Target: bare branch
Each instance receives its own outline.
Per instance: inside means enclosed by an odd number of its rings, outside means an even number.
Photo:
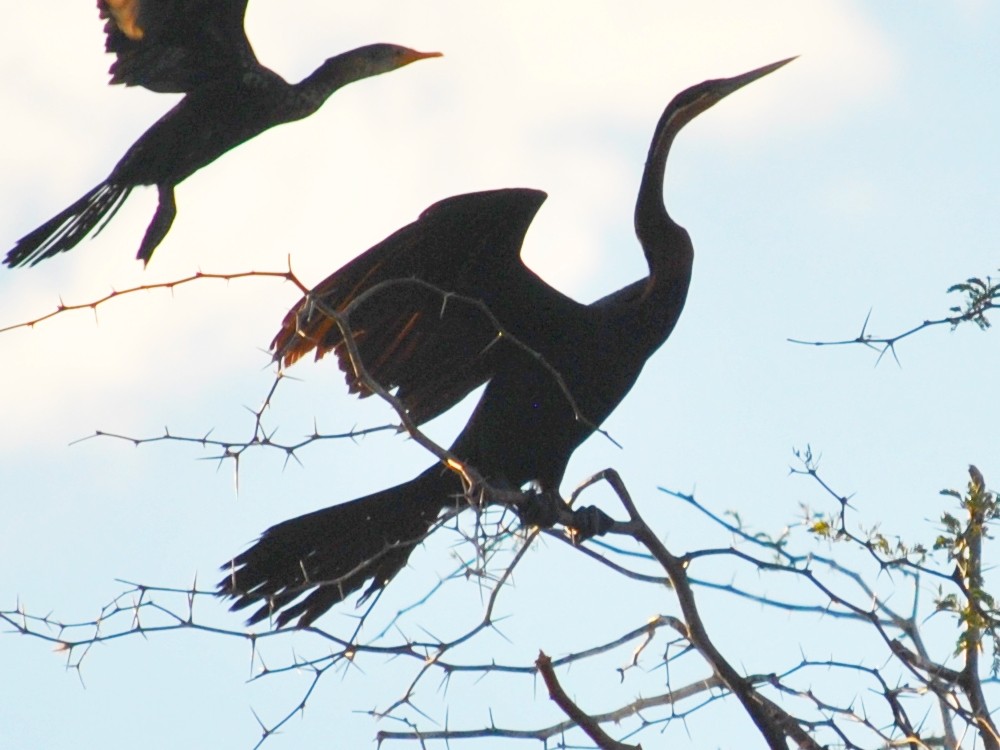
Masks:
[[[641,750],[641,746],[626,745],[615,740],[604,732],[598,723],[571,700],[562,688],[555,673],[551,660],[544,652],[540,652],[535,664],[545,683],[551,698],[570,719],[573,723],[580,727],[602,750]]]
[[[966,296],[965,305],[950,307],[951,315],[935,319],[929,319],[901,333],[886,337],[873,336],[867,332],[871,311],[866,316],[860,332],[857,336],[849,339],[830,341],[805,340],[789,338],[789,342],[803,345],[826,346],[863,345],[879,352],[877,363],[888,352],[892,353],[895,360],[899,363],[895,347],[898,342],[915,334],[933,327],[947,325],[953,330],[962,323],[973,322],[981,330],[985,330],[992,326],[986,314],[1000,307],[1000,281],[987,276],[985,280],[975,277],[949,287],[948,293],[960,292]]]
[[[96,311],[99,307],[114,300],[141,292],[148,292],[156,290],[173,290],[179,287],[207,280],[215,280],[230,281],[248,278],[276,278],[293,284],[305,293],[306,288],[293,273],[290,262],[286,271],[248,271],[229,273],[208,273],[199,271],[189,276],[165,282],[146,284],[121,290],[113,290],[102,297],[85,303],[67,304],[60,301],[52,312],[39,315],[29,320],[0,327],[0,334],[23,328],[32,328],[57,316],[67,313],[82,310]]]

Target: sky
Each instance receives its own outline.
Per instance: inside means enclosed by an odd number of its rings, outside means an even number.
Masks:
[[[646,273],[630,219],[652,125],[675,92],[706,79],[734,75],[797,54],[800,59],[735,94],[693,121],[676,141],[667,169],[666,205],[696,246],[693,282],[681,322],[604,427],[621,447],[595,436],[576,452],[563,489],[614,466],[669,547],[680,552],[730,540],[656,488],[692,492],[716,513],[734,509],[753,528],[776,532],[800,518],[802,506],[832,512],[833,502],[808,481],[789,475],[794,450],[812,446],[826,481],[851,498],[858,525],[931,540],[946,502],[939,489],[965,486],[967,464],[976,463],[992,487],[1000,474],[994,377],[1000,358],[992,331],[931,329],[899,345],[899,363],[860,347],[805,347],[787,341],[853,338],[870,312],[869,333],[896,334],[961,302],[945,290],[965,277],[997,274],[1000,157],[994,143],[1000,108],[990,77],[1000,66],[997,5],[976,0],[939,4],[772,0],[687,3],[670,0],[560,4],[510,0],[498,6],[452,1],[347,3],[250,1],[247,30],[260,61],[294,81],[332,54],[378,40],[445,54],[343,89],[310,119],[275,129],[226,155],[177,188],[178,219],[146,270],[133,257],[155,204],[155,190],[137,190],[101,235],[33,268],[0,271],[0,329],[120,289],[208,272],[293,271],[313,284],[448,194],[510,186],[537,187],[550,194],[525,239],[524,259],[551,284],[582,301],[594,300]],[[131,581],[179,588],[215,582],[219,566],[279,520],[408,480],[432,461],[418,446],[395,434],[309,445],[290,463],[278,451],[249,451],[235,472],[195,444],[84,439],[99,430],[139,438],[170,434],[246,439],[275,375],[265,349],[297,290],[272,278],[153,290],[0,335],[0,491],[6,518],[0,561],[0,609],[22,608],[67,622],[89,621]],[[11,747],[101,747],[254,746],[260,727],[292,710],[309,683],[308,673],[251,682],[250,647],[238,638],[178,632],[114,641],[90,652],[78,672],[41,640],[0,636],[0,729]],[[127,148],[176,98],[108,85],[101,23],[90,1],[8,7],[0,38],[0,239],[9,246],[103,179]],[[538,543],[502,602],[505,624],[474,652],[530,664],[539,649],[558,655],[640,625],[651,614],[677,612],[672,596],[623,584],[561,544]],[[267,747],[365,747],[377,730],[399,728],[363,713],[400,695],[407,680],[397,663],[371,660],[344,674],[327,673],[306,707]],[[348,398],[333,362],[303,362],[288,373],[264,418],[282,440],[391,422],[385,405]],[[530,678],[421,686],[421,706],[450,727],[548,723],[559,717]],[[747,671],[796,663],[800,653],[770,646],[783,627],[802,639],[801,624],[756,607],[740,618],[705,594],[720,637]],[[676,747],[751,746],[732,706],[712,705],[664,734]],[[456,583],[408,616],[412,629],[459,628],[482,615],[481,589]],[[388,612],[405,605],[454,567],[452,540],[428,543],[383,600]],[[294,633],[268,642],[274,664],[327,649],[317,638]],[[619,684],[611,665],[574,685],[603,709],[606,686]],[[240,618],[209,599],[197,605],[206,622],[240,631]],[[467,402],[429,427],[446,444],[471,410]],[[355,611],[347,605],[320,621],[330,632],[349,634]]]

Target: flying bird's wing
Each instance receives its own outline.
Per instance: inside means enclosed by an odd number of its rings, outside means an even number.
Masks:
[[[493,374],[489,352],[503,345],[499,327],[519,338],[531,338],[532,321],[538,310],[526,296],[545,286],[546,296],[573,302],[546,285],[521,263],[519,252],[527,229],[546,195],[530,189],[507,189],[453,196],[429,207],[415,222],[400,229],[324,280],[289,312],[272,344],[276,357],[287,366],[314,350],[317,360],[332,350],[337,356],[351,392],[370,396],[370,391],[358,375],[339,326],[324,310],[341,312],[354,303],[348,323],[365,371],[386,389],[393,389],[417,425],[443,413]]]
[[[238,74],[248,66],[256,66],[257,62],[244,30],[243,23],[247,0],[98,0],[101,18],[105,18],[106,50],[117,58],[109,70],[112,84],[139,85],[158,92],[188,92],[209,82],[229,75]]]

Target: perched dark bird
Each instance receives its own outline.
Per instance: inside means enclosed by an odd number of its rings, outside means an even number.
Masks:
[[[788,59],[732,78],[706,81],[679,94],[667,106],[655,128],[635,207],[635,229],[649,265],[649,275],[589,305],[581,304],[552,288],[520,262],[521,241],[546,194],[531,189],[506,189],[451,197],[428,208],[417,221],[394,233],[322,282],[288,315],[272,346],[286,366],[315,349],[317,358],[333,350],[353,392],[369,392],[356,372],[340,329],[321,308],[340,311],[367,293],[349,318],[361,363],[375,381],[394,392],[418,425],[443,412],[483,382],[489,381],[473,415],[450,449],[454,456],[477,470],[492,486],[515,490],[533,481],[543,493],[557,493],[572,452],[596,429],[630,390],[647,360],[671,333],[683,309],[691,275],[693,248],[687,232],[670,218],[663,204],[664,167],[675,136],[685,124],[729,94],[788,63]],[[414,546],[426,536],[443,508],[465,502],[460,477],[440,463],[405,484],[277,524],[229,564],[219,592],[235,599],[234,611],[256,604],[250,623],[274,615],[278,627],[296,619],[304,627],[372,578],[365,597],[381,589],[403,567]],[[480,300],[496,321],[465,301]],[[453,294],[447,298],[430,286]]]
[[[61,213],[19,240],[3,261],[11,267],[33,264],[69,249],[110,220],[134,186],[157,185],[159,205],[136,254],[146,263],[169,229],[177,212],[173,187],[232,148],[274,126],[310,116],[337,90],[352,82],[394,70],[420,59],[439,56],[389,44],[373,44],[330,58],[299,83],[290,84],[257,61],[242,25],[248,0],[98,0],[101,17],[106,18],[106,49],[117,56],[110,70],[112,84],[139,85],[154,91],[186,93],[182,100],[147,130],[124,155],[106,179]]]

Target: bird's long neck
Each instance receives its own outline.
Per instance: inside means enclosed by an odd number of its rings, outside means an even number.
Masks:
[[[338,56],[324,61],[315,71],[291,87],[297,104],[296,119],[310,115],[319,109],[335,91],[363,77],[358,66],[351,65],[342,59],[345,56]]]
[[[693,248],[687,232],[671,219],[664,204],[663,193],[667,157],[676,134],[686,121],[678,118],[672,106],[668,106],[661,117],[654,132],[640,186],[634,216],[635,230],[646,257],[650,272],[643,291],[638,300],[639,312],[663,339],[669,334],[683,307],[690,281],[693,261]]]

